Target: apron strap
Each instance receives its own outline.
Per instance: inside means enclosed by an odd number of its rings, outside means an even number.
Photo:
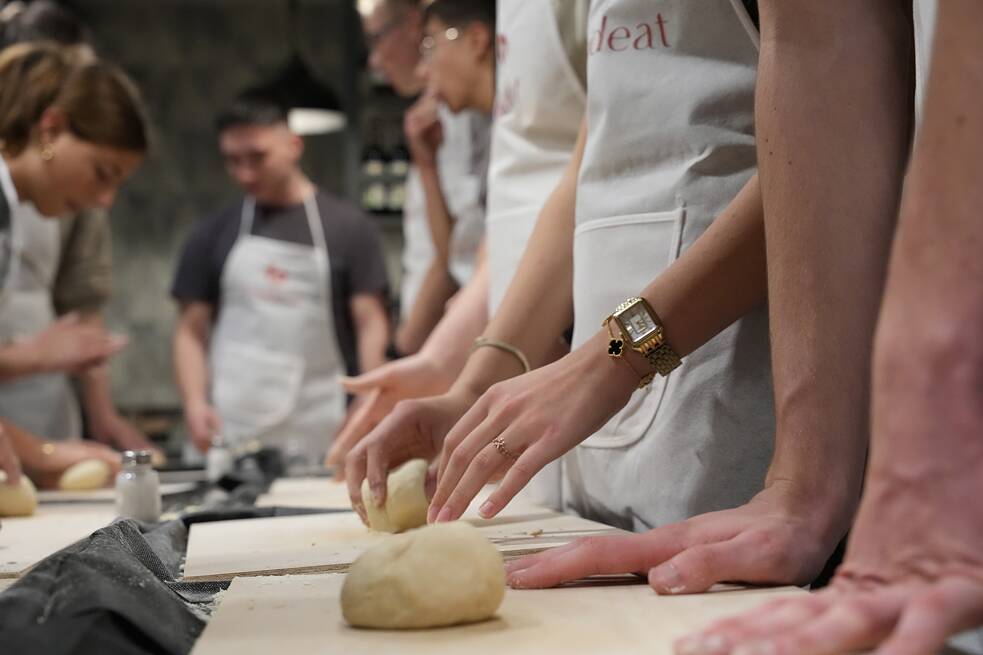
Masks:
[[[246,196],[243,200],[241,211],[240,226],[238,236],[250,236],[254,220],[256,203],[252,197]]]
[[[329,303],[330,296],[328,288],[329,260],[325,234],[321,217],[316,199],[317,189],[304,198],[303,202],[314,249],[315,263],[318,269],[318,281],[321,298],[326,307],[330,310]],[[246,196],[243,201],[238,237],[248,236],[251,234],[255,213],[256,202],[252,197]]]
[[[317,193],[316,189],[304,199],[305,213],[311,233],[315,252],[315,263],[319,270],[319,286],[323,302],[328,312],[332,311],[328,286],[329,266],[329,257],[322,219],[316,199]]]

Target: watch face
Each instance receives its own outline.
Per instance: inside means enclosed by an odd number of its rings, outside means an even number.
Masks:
[[[643,343],[657,331],[658,327],[648,312],[643,304],[639,302],[625,310],[620,316],[621,321],[634,347]]]

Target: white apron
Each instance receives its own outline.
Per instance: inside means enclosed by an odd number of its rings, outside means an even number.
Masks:
[[[584,113],[585,92],[572,67],[561,41],[550,0],[499,0],[497,7],[497,30],[498,52],[496,102],[492,132],[486,226],[490,285],[490,316],[496,312],[514,276],[541,209],[569,163]],[[557,509],[561,509],[562,464],[559,460],[549,465],[532,479],[521,494],[530,501]]]
[[[437,154],[438,175],[448,209],[456,221],[451,234],[449,270],[456,281],[464,285],[473,275],[477,251],[484,232],[485,208],[481,198],[482,180],[473,173],[473,123],[484,119],[469,110],[455,115],[441,105],[440,116],[444,138]],[[417,168],[411,165],[406,182],[406,196],[403,213],[403,230],[402,277],[400,285],[400,316],[404,320],[408,317],[434,256],[434,247],[427,215],[426,200]]]
[[[400,317],[404,322],[409,316],[412,308],[434,256],[434,248],[427,217],[425,199],[418,171],[415,166],[410,166],[405,185],[406,194],[402,219],[404,245],[401,258],[402,268],[402,276],[400,284]]]
[[[448,269],[452,277],[459,286],[465,286],[473,275],[476,266],[477,256],[485,231],[486,200],[484,196],[486,169],[478,164],[481,159],[479,152],[487,152],[488,144],[479,142],[489,138],[488,117],[472,110],[454,114],[442,106],[440,114],[443,130],[443,145],[438,153],[440,169],[439,173],[447,207],[454,220],[450,237]]]
[[[253,199],[244,199],[239,236],[226,261],[222,276],[222,296],[217,321],[210,345],[212,401],[222,419],[224,437],[232,443],[253,439],[281,448],[289,459],[311,463],[320,462],[345,414],[345,395],[338,378],[346,372],[334,328],[331,294],[329,257],[319,211],[313,194],[303,201],[313,239],[314,247],[251,235],[255,206]]]
[[[757,33],[740,0],[594,0],[591,5],[588,48],[588,138],[578,186],[574,258],[575,348],[597,332],[603,320],[623,299],[637,294],[705,231],[756,171],[753,104],[757,56]],[[629,529],[643,530],[709,511],[738,506],[760,490],[771,454],[774,426],[766,311],[762,309],[743,318],[687,358],[668,378],[658,377],[647,389],[636,391],[625,408],[565,458],[570,508],[585,515]]]
[[[60,260],[61,238],[57,220],[41,217],[32,204],[17,202],[11,205],[12,241],[12,261],[0,314],[0,342],[36,335],[58,319],[52,301],[52,291]],[[77,439],[81,437],[81,413],[69,376],[63,373],[44,373],[0,383],[0,415],[32,433],[51,440]],[[0,176],[8,199],[17,196],[7,169],[5,165]]]

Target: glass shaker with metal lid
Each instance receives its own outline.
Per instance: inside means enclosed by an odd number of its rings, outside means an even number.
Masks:
[[[116,506],[118,515],[122,518],[130,518],[145,522],[155,522],[159,520],[161,509],[161,500],[158,473],[151,467],[152,453],[148,450],[129,450],[122,453],[122,470],[117,474],[116,485]]]

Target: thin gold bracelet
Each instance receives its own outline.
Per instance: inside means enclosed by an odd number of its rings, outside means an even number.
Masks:
[[[528,359],[519,349],[505,342],[491,339],[484,337],[479,337],[474,341],[469,352],[469,356],[476,350],[483,347],[490,347],[495,348],[512,355],[518,360],[523,368],[523,372],[526,373],[530,371],[531,367]]]
[[[627,357],[623,356],[611,357],[624,362],[639,379],[638,388],[640,389],[646,387],[654,380],[655,372],[641,373]],[[610,324],[612,319],[608,319],[604,324],[608,331],[611,341],[613,341],[617,338],[614,333]]]

